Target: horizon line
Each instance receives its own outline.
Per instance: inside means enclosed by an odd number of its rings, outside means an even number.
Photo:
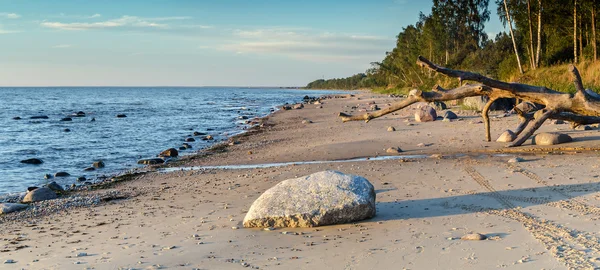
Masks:
[[[139,88],[143,87],[148,88],[158,88],[162,87],[175,88],[303,88],[306,86],[215,86],[172,86],[166,85],[144,86],[143,85],[137,86],[129,86],[109,85],[101,86],[103,85],[81,86],[76,85],[72,86],[4,86],[0,85],[0,88],[62,88],[60,87],[67,88],[96,88],[100,87],[111,88]]]

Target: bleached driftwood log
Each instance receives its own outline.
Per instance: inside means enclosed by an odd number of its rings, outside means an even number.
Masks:
[[[412,90],[407,98],[393,104],[389,107],[378,111],[357,115],[339,114],[343,122],[363,120],[367,122],[371,120],[402,109],[416,102],[430,102],[455,100],[475,96],[487,96],[489,100],[482,110],[482,115],[485,125],[487,141],[491,141],[490,129],[489,110],[493,102],[500,98],[516,98],[521,100],[544,105],[544,109],[538,111],[534,114],[528,114],[520,113],[520,123],[515,133],[518,135],[517,139],[507,146],[521,146],[547,119],[559,119],[578,124],[600,123],[600,98],[592,95],[584,89],[579,72],[575,66],[570,65],[569,70],[576,89],[576,94],[561,92],[542,87],[516,83],[510,83],[496,80],[471,72],[449,69],[435,64],[419,55],[417,65],[445,75],[451,77],[457,78],[462,81],[471,81],[478,82],[478,84],[466,84],[453,89],[445,89],[436,85],[429,93],[418,90]]]

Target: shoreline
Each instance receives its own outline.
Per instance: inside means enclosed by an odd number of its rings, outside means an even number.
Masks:
[[[589,257],[572,257],[557,247],[570,244],[561,242],[559,230],[575,230],[584,237],[600,237],[595,232],[600,191],[594,160],[598,160],[594,140],[585,139],[599,131],[570,131],[566,125],[542,127],[547,131],[571,132],[576,142],[548,148],[526,145],[515,153],[526,160],[517,164],[508,163],[503,144],[483,141],[483,125],[469,122],[473,117],[467,113],[462,115],[466,120],[447,123],[439,121],[406,125],[413,111],[402,112],[368,122],[341,123],[336,114],[360,103],[358,111],[372,100],[384,107],[394,99],[382,95],[362,93],[354,97],[324,100],[322,105],[311,105],[299,110],[279,111],[261,119],[264,125],[256,130],[233,136],[240,144],[212,146],[212,152],[183,159],[175,163],[151,167],[153,171],[125,176],[94,190],[75,192],[69,195],[93,198],[84,205],[18,220],[7,220],[12,214],[0,216],[0,235],[7,240],[23,235],[15,244],[7,244],[2,258],[16,261],[15,266],[30,269],[80,269],[84,267],[107,268],[188,268],[231,269],[246,265],[266,269],[279,267],[300,269],[331,268],[369,269],[373,268],[450,269],[488,269],[502,265],[515,267],[557,269],[595,264]],[[270,231],[242,228],[241,222],[249,206],[262,192],[283,180],[323,170],[336,170],[365,177],[375,186],[377,194],[377,214],[375,218],[355,223],[312,228],[293,228]],[[269,168],[247,167],[233,170],[213,168],[199,170],[163,172],[159,169],[183,166],[250,165],[290,161],[339,160],[357,157],[386,157],[385,148],[398,145],[405,151],[399,155],[418,155],[428,157],[421,159],[350,160],[342,163],[299,164]],[[492,121],[493,135],[513,125],[515,116]],[[459,237],[470,232],[479,232],[489,237],[488,241],[462,241]],[[539,232],[529,230],[528,224],[538,224]],[[600,255],[593,247],[586,256]],[[385,131],[392,124],[397,132]],[[519,208],[504,207],[506,202]],[[573,243],[588,245],[574,238]],[[81,251],[90,255],[76,257]],[[469,153],[455,157],[451,153]],[[545,241],[544,235],[556,237]]]

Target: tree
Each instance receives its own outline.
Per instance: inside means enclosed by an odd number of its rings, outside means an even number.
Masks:
[[[516,41],[515,40],[515,36],[512,25],[510,13],[508,7],[507,1],[503,0],[504,5],[504,9],[506,16],[507,17],[505,17],[509,27],[510,33],[512,39],[515,55],[517,60],[518,68],[520,73],[523,74],[523,70],[521,65],[520,58]]]
[[[537,48],[535,64],[537,68],[540,66],[540,61],[541,43],[542,23],[542,0],[538,0],[538,19],[537,38]]]
[[[573,13],[573,19],[574,25],[573,36],[574,58],[574,62],[575,64],[578,63],[577,44],[577,0],[574,0]]]

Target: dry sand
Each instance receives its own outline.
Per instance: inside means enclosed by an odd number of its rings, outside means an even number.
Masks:
[[[204,157],[184,159],[187,166],[225,165],[345,159],[386,155],[385,148],[401,147],[406,155],[425,155],[429,158],[329,163],[229,170],[213,169],[165,173],[152,172],[101,190],[82,193],[89,194],[116,191],[132,195],[124,199],[106,202],[94,207],[78,208],[33,219],[6,221],[0,225],[0,236],[3,240],[0,261],[13,260],[13,264],[0,264],[1,269],[241,269],[245,267],[259,269],[590,269],[600,266],[600,234],[597,230],[600,216],[599,155],[594,151],[571,151],[598,147],[598,130],[574,131],[567,125],[544,124],[542,131],[562,131],[571,135],[576,141],[556,147],[537,148],[529,143],[518,149],[526,153],[496,155],[504,149],[504,144],[484,141],[483,124],[474,112],[458,112],[463,121],[447,122],[414,123],[411,108],[370,122],[341,123],[335,115],[340,111],[352,113],[370,106],[366,103],[374,101],[382,108],[396,99],[364,93],[352,97],[325,100],[323,106],[307,105],[304,109],[278,112],[269,117],[261,130],[236,138],[240,143]],[[370,220],[349,224],[312,228],[278,229],[270,231],[242,228],[241,223],[248,208],[260,194],[280,181],[328,169],[364,176],[372,182],[377,192],[377,216]],[[495,138],[505,129],[516,127],[516,116],[493,118],[492,133]],[[484,234],[489,239],[481,241],[459,240],[462,236],[472,232]],[[514,154],[526,159],[520,163],[507,163]],[[387,126],[395,126],[396,132],[387,132]],[[303,119],[312,120],[312,124],[302,124]]]

